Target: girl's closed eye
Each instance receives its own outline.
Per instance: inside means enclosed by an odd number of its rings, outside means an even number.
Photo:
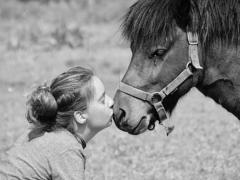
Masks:
[[[102,98],[99,102],[104,105],[105,103],[105,98]]]

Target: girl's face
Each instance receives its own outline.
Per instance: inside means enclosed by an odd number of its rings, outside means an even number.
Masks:
[[[102,82],[97,76],[93,76],[92,79],[92,85],[94,89],[95,92],[94,97],[90,102],[87,110],[88,118],[87,123],[90,129],[94,130],[99,131],[105,128],[110,126],[112,123],[112,119],[113,111],[112,109],[113,105],[113,101],[105,92],[105,88]]]

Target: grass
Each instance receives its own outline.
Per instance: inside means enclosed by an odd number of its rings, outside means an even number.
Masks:
[[[12,145],[16,139],[27,127],[25,116],[25,106],[26,96],[35,85],[51,79],[70,67],[78,65],[86,65],[92,67],[103,80],[108,93],[113,97],[121,76],[126,71],[131,55],[128,43],[122,39],[120,29],[121,17],[133,1],[105,0],[97,0],[93,6],[88,7],[85,1],[81,0],[68,3],[64,1],[44,3],[32,1],[26,3],[14,0],[0,0],[0,41],[0,111],[1,115],[0,138],[0,150],[4,151]],[[240,129],[239,122],[236,118],[194,89],[178,103],[172,119],[177,129],[167,138],[162,127],[157,126],[155,130],[138,136],[132,136],[117,129],[114,125],[101,133],[89,143],[86,150],[87,160],[86,179],[95,180],[185,180],[234,180],[240,179],[240,155],[239,151],[240,137]]]

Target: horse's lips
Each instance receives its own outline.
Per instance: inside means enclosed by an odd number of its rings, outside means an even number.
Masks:
[[[135,135],[141,134],[142,133],[146,131],[148,126],[145,124],[147,124],[146,120],[147,121],[146,119],[141,119],[137,126],[130,132],[128,133]]]

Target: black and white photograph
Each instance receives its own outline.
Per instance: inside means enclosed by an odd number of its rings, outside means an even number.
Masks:
[[[240,4],[240,0],[0,0],[0,180],[240,180]]]

